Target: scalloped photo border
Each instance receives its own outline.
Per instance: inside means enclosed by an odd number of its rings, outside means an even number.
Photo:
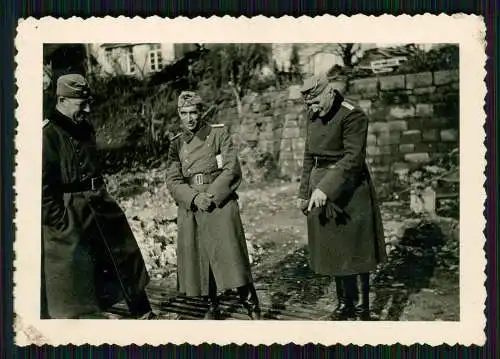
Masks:
[[[485,132],[486,60],[485,24],[482,17],[474,15],[423,15],[344,16],[292,17],[271,18],[260,16],[251,18],[243,17],[178,18],[166,19],[158,17],[142,18],[110,17],[82,19],[31,18],[19,20],[15,42],[17,52],[15,77],[17,88],[15,180],[14,305],[16,346],[49,344],[54,346],[72,344],[160,345],[169,343],[198,345],[203,343],[268,345],[294,343],[301,346],[309,343],[328,345],[428,344],[434,346],[444,344],[481,345],[485,343],[486,258],[484,250],[486,221],[484,215],[486,192],[484,187],[486,162]],[[460,49],[460,320],[455,322],[433,321],[402,322],[270,321],[235,321],[43,320],[39,318],[41,198],[41,174],[43,79],[43,43],[126,43],[151,42],[202,43],[459,43]]]

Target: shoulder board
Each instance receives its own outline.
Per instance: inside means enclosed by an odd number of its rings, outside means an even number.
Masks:
[[[211,127],[216,128],[221,128],[225,126],[224,124],[211,124]]]
[[[182,132],[181,132],[177,134],[172,137],[171,140],[172,141],[176,139],[181,136]]]
[[[349,110],[354,110],[355,107],[351,104],[349,102],[344,101],[342,102],[342,106],[343,106]]]
[[[42,125],[43,129],[47,124],[48,126],[49,121],[50,122],[48,119],[44,119]]]

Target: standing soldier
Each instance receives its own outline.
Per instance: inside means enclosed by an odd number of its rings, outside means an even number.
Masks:
[[[151,319],[155,317],[144,289],[149,279],[141,253],[125,216],[118,204],[107,193],[97,155],[94,129],[88,120],[90,96],[88,84],[83,76],[69,73],[58,78],[56,91],[57,103],[55,110],[43,124],[42,207],[42,263],[41,314],[43,318],[73,319],[89,317],[102,317],[101,313],[124,298],[133,316],[140,319]]]
[[[325,77],[313,77],[306,80],[302,89],[302,93],[311,116],[307,122],[307,132],[302,175],[299,193],[300,207],[307,216],[308,237],[311,267],[317,274],[335,276],[338,305],[331,318],[340,320],[353,319],[370,320],[369,293],[369,273],[387,258],[382,223],[374,188],[365,159],[368,119],[364,112],[344,99],[340,93],[334,89]],[[358,306],[358,274],[361,280],[361,301]]]
[[[169,190],[178,205],[177,275],[178,279],[178,291],[188,296],[203,296],[209,303],[209,309],[204,319],[217,319],[221,316],[217,292],[237,288],[240,299],[252,319],[260,319],[260,310],[258,298],[253,284],[245,237],[238,206],[236,191],[241,182],[241,168],[229,132],[221,125],[207,125],[201,117],[202,100],[196,92],[186,91],[181,93],[178,99],[178,110],[183,131],[172,139],[169,152],[167,180]]]

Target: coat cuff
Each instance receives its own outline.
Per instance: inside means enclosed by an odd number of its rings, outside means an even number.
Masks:
[[[194,201],[194,199],[198,194],[199,192],[193,190],[188,193],[185,194],[181,197],[179,202],[183,203],[185,207],[189,209],[192,205]]]
[[[210,191],[210,188],[207,192],[213,195],[212,201],[214,202],[217,207],[219,207],[221,203],[222,203],[230,196],[233,191],[230,189],[226,190],[228,191],[223,191],[219,189],[218,191]]]
[[[344,182],[343,176],[341,172],[334,170],[332,172],[328,173],[318,184],[316,187],[326,194],[327,198],[332,201],[335,201],[340,195],[342,190],[342,186]]]

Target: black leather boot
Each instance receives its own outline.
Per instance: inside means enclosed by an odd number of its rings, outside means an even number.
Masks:
[[[238,293],[240,301],[247,311],[249,316],[253,320],[261,320],[261,311],[258,297],[254,286],[252,282],[251,284],[246,285],[238,288]]]
[[[209,293],[206,299],[209,303],[209,307],[204,317],[205,320],[220,320],[221,318],[220,301],[217,292],[217,287],[216,283],[215,278],[211,269],[209,266]]]
[[[358,297],[358,293],[356,279],[357,279],[355,275],[350,275],[348,276],[344,276],[340,278],[342,291],[341,295],[338,308],[336,311],[337,313],[336,320],[356,320],[356,314],[355,307],[357,303]]]
[[[345,320],[346,314],[346,303],[343,285],[343,282],[342,277],[335,276],[335,280],[336,290],[337,302],[337,306],[334,311],[332,315],[332,319],[337,320]]]
[[[144,320],[157,320],[158,316],[154,313],[151,307],[149,299],[145,291],[143,291],[136,296],[136,297],[131,300],[127,300],[127,304],[131,313],[134,318]]]
[[[361,294],[361,300],[360,304],[356,307],[356,311],[358,319],[362,321],[368,321],[377,320],[376,316],[373,315],[370,311],[369,295],[370,291],[370,278],[369,273],[360,274]]]

